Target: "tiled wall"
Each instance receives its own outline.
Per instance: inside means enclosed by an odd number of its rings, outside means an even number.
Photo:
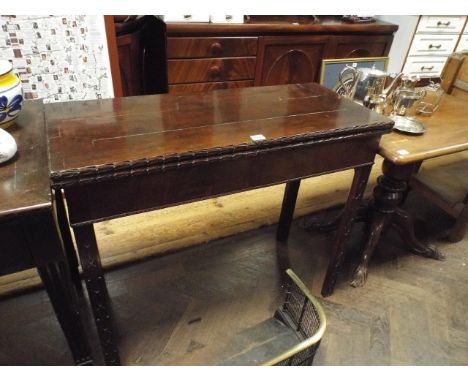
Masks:
[[[47,102],[103,98],[113,97],[112,82],[105,33],[103,16],[0,16],[0,59],[12,60],[15,73],[19,75],[22,82],[25,99],[43,98]]]

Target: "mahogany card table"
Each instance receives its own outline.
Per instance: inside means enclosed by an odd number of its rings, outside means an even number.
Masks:
[[[64,333],[76,364],[80,365],[91,364],[90,350],[86,337],[75,290],[72,283],[66,256],[64,252],[56,223],[51,197],[49,177],[46,134],[42,101],[25,102],[16,123],[8,130],[16,140],[18,148],[16,156],[0,165],[0,276],[36,267],[47,292],[60,325]]]
[[[85,280],[106,364],[119,365],[120,359],[112,328],[108,294],[101,265],[93,224],[104,220],[286,182],[285,193],[277,231],[277,240],[287,241],[301,179],[354,168],[354,176],[345,208],[330,256],[330,261],[322,292],[326,296],[333,290],[355,212],[364,191],[381,136],[391,130],[394,122],[312,83],[238,89],[231,89],[188,95],[160,95],[48,104],[45,108],[48,134],[51,184],[57,199],[58,212],[64,220],[63,193],[68,206],[69,223],[73,229]]]

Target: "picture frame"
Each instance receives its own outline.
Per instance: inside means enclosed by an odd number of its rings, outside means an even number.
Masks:
[[[330,89],[334,90],[339,82],[339,74],[347,65],[359,68],[367,67],[370,68],[375,67],[375,68],[383,71],[387,71],[388,65],[388,57],[381,56],[383,57],[350,58],[338,59],[323,59],[322,61],[320,75],[320,85],[324,86]]]

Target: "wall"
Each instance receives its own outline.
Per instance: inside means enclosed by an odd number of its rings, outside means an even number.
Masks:
[[[401,72],[414,32],[416,28],[419,16],[409,16],[387,15],[376,16],[379,19],[390,23],[397,24],[399,28],[395,35],[389,55],[389,61],[388,72]]]
[[[19,76],[22,82],[25,99],[43,98],[45,102],[106,98],[113,97],[112,83],[103,16],[64,15],[66,16],[0,16],[0,59],[7,59],[13,62],[14,70]]]

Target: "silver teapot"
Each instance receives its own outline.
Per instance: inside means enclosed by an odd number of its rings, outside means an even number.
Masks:
[[[346,97],[360,101],[367,107],[373,109],[383,109],[390,98],[393,92],[396,88],[403,74],[390,74],[374,68],[357,68],[347,65],[340,73],[339,78],[339,82],[341,89],[340,93]],[[391,83],[385,88],[387,80],[393,77]]]

